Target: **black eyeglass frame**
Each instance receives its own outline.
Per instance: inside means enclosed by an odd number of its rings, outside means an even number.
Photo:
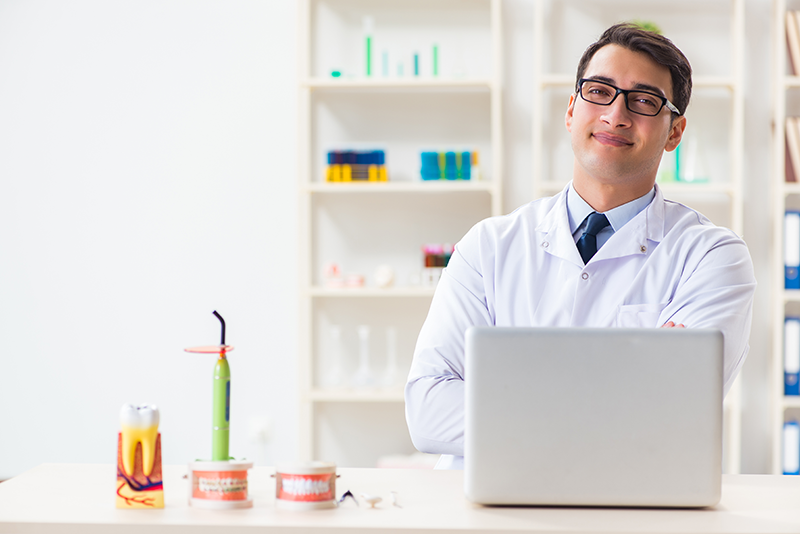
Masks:
[[[673,104],[665,97],[656,93],[637,89],[625,90],[619,88],[605,81],[588,78],[583,78],[578,81],[577,88],[577,92],[583,100],[594,105],[607,106],[611,105],[621,93],[623,94],[626,107],[630,112],[644,116],[657,116],[665,106],[671,112],[679,116],[681,114],[677,107]],[[629,93],[643,93],[660,99],[662,103],[655,114],[650,115],[635,111],[630,108],[628,97]],[[582,87],[585,82],[589,82],[600,83],[609,87],[615,90],[615,94],[609,102],[604,104],[588,100],[582,93]]]

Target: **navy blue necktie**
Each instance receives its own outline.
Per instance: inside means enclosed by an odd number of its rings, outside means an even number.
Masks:
[[[604,228],[609,225],[609,221],[604,214],[593,212],[588,217],[587,225],[583,234],[576,244],[579,252],[585,264],[587,264],[597,251],[597,242],[596,235]]]

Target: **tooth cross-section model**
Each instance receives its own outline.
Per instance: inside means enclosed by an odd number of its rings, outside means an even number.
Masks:
[[[120,414],[121,431],[118,438],[117,491],[117,508],[164,508],[161,462],[161,442],[158,430],[159,414],[158,408],[154,405],[136,406],[127,404],[122,407]]]

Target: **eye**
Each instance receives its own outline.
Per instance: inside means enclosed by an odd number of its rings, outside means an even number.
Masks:
[[[633,99],[637,106],[654,109],[659,106],[659,102],[654,96],[646,94],[637,93]]]
[[[608,96],[611,94],[608,88],[604,86],[594,85],[590,85],[586,91],[590,94],[601,96]]]

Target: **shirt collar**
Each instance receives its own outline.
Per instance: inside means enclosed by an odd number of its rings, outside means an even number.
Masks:
[[[604,212],[614,232],[616,232],[643,210],[649,205],[655,196],[655,187],[641,197],[627,203]],[[570,183],[568,188],[567,197],[567,211],[571,233],[574,234],[578,228],[586,218],[590,214],[595,211],[574,189]]]

